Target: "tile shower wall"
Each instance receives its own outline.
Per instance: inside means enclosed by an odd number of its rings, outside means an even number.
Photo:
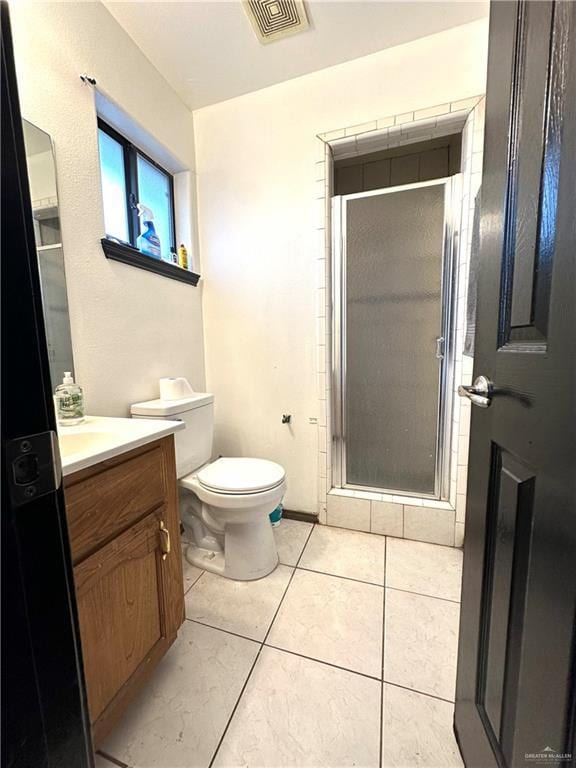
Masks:
[[[481,181],[484,122],[484,97],[469,99],[375,120],[367,123],[337,130],[319,136],[316,169],[317,261],[317,351],[319,414],[318,437],[318,516],[321,523],[340,527],[453,546],[462,546],[464,540],[470,411],[470,403],[455,396],[452,416],[450,492],[448,501],[432,501],[428,499],[343,489],[332,487],[332,438],[331,419],[332,405],[331,358],[332,333],[331,278],[331,199],[333,194],[332,163],[333,148],[353,139],[357,154],[381,140],[382,132],[387,128],[389,138],[395,143],[433,138],[437,134],[439,122],[445,123],[457,115],[466,114],[462,131],[462,205],[458,261],[456,273],[454,389],[461,383],[471,383],[473,359],[464,353],[470,257],[473,231],[474,205]]]

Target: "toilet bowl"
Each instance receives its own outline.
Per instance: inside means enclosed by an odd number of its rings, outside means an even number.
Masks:
[[[221,458],[180,479],[180,486],[192,494],[182,496],[181,517],[190,541],[185,554],[187,561],[198,567],[237,580],[254,580],[268,575],[278,565],[278,556],[269,514],[278,506],[285,492],[286,486],[284,471],[281,466],[273,462],[260,459],[234,458]]]
[[[254,580],[268,575],[278,565],[278,556],[269,514],[280,504],[286,489],[285,470],[277,463],[263,459],[241,458],[221,458],[211,461],[213,429],[213,395],[206,393],[194,393],[178,400],[154,400],[131,405],[132,416],[138,418],[184,420],[187,429],[175,433],[176,465],[180,488],[180,513],[188,541],[185,558],[193,565],[235,580]]]

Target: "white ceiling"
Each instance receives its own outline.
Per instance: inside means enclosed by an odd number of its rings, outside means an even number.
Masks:
[[[488,2],[461,0],[412,2],[408,0],[391,2],[368,0],[345,1],[315,0],[306,3],[311,29],[299,34],[264,46],[257,40],[239,0],[198,0],[175,2],[122,2],[103,0],[108,9],[191,109],[195,109],[227,99],[478,19],[488,15]]]

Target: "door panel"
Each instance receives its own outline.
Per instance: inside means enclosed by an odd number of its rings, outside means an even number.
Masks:
[[[575,356],[576,146],[576,3],[563,2],[494,2],[491,8],[489,63],[481,214],[475,376],[484,375],[494,383],[490,408],[474,408],[472,416],[455,728],[467,767],[522,766],[540,762],[557,767],[572,764],[574,752],[576,569],[576,501]]]
[[[542,132],[546,102],[550,27],[552,16],[552,2],[542,2],[523,7],[516,57],[516,75],[523,90],[523,98],[515,101],[512,115],[514,136],[511,146],[511,157],[513,164],[511,183],[513,187],[510,191],[516,198],[510,198],[510,204],[516,206],[516,225],[510,229],[509,251],[511,258],[510,268],[513,273],[510,313],[510,328],[529,327],[532,323],[532,299],[538,251],[537,246],[541,172],[544,136]],[[530,56],[525,55],[529,48]]]
[[[509,223],[505,244],[503,311],[501,319],[501,344],[530,341],[545,345],[550,298],[550,280],[553,264],[561,135],[564,107],[563,96],[568,58],[567,13],[566,4],[549,2],[531,2],[519,5],[513,77],[515,91],[512,95],[510,155],[510,171],[506,217]]]
[[[526,564],[529,559],[533,503],[534,473],[499,446],[493,445],[486,530],[485,573],[484,596],[480,621],[479,673],[477,698],[493,743],[499,744],[510,727],[503,713],[513,711],[513,707],[506,707],[508,699],[513,706],[517,688],[517,670],[513,660],[517,653],[516,641],[520,638],[526,585]]]

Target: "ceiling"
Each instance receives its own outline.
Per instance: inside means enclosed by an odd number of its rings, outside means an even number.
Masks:
[[[489,2],[464,0],[411,2],[384,2],[372,0],[343,1],[315,0],[306,3],[311,29],[294,36],[264,45],[258,41],[239,0],[198,0],[174,2],[121,2],[102,0],[110,12],[191,109],[199,108],[425,36],[487,16]]]

